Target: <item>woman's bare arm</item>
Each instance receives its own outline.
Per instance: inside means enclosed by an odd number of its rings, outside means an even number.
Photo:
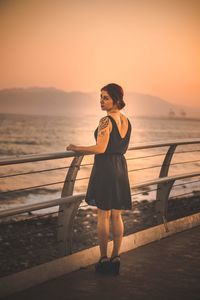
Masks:
[[[109,140],[110,133],[109,126],[109,119],[107,116],[102,118],[101,117],[98,128],[97,140],[96,145],[88,146],[78,146],[71,144],[65,149],[69,150],[76,151],[76,152],[92,154],[104,153],[107,147]]]

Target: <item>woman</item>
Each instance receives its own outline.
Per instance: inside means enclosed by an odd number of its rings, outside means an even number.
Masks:
[[[71,144],[65,149],[79,152],[95,154],[93,167],[91,173],[85,199],[88,204],[98,208],[98,217],[97,228],[100,251],[100,258],[98,262],[95,266],[96,272],[105,273],[111,272],[115,274],[119,274],[120,262],[120,257],[119,253],[124,231],[123,221],[121,215],[122,210],[127,210],[132,208],[130,187],[126,160],[124,154],[128,148],[131,132],[131,123],[120,111],[125,105],[123,98],[124,93],[122,87],[114,83],[104,86],[101,90],[101,109],[107,112],[107,116],[101,118],[99,124],[94,133],[96,141],[96,145],[88,146],[76,146]],[[109,236],[109,231],[110,217],[111,221],[113,234],[113,248],[110,260],[107,255],[107,247]]]

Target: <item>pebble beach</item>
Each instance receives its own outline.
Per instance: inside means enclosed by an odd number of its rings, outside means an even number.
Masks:
[[[0,273],[1,277],[18,272],[49,261],[59,258],[59,247],[60,241],[57,240],[57,215],[53,214],[45,217],[40,217],[32,215],[15,219],[5,220],[0,223],[0,240],[1,244],[0,257],[1,264]],[[89,208],[87,209],[79,209],[74,221],[72,248],[73,253],[93,246],[98,245],[97,232],[97,210]],[[137,201],[133,202],[132,210],[123,211],[122,216],[124,223],[124,236],[160,224],[161,220],[156,213],[155,208],[155,201],[150,201],[144,200],[139,202]],[[169,200],[168,205],[168,209],[167,220],[169,221],[189,215],[200,212],[200,193],[196,192],[193,196],[174,199]],[[112,240],[112,232],[110,229],[110,235],[109,240]]]

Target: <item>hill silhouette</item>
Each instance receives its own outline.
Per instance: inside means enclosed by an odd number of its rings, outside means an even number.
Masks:
[[[83,116],[92,115],[104,115],[105,113],[101,110],[100,103],[100,93],[87,93],[79,91],[68,92],[54,88],[29,87],[31,88],[13,88],[0,90],[0,113],[7,113],[24,114],[41,115]],[[132,116],[167,117],[170,110],[173,110],[178,117],[181,110],[185,111],[187,117],[195,118],[199,118],[200,114],[200,107],[180,106],[169,102],[156,96],[139,93],[130,92],[125,94],[124,99],[126,103],[125,110],[126,114]]]

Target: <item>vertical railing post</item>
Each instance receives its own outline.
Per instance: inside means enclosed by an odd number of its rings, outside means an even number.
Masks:
[[[173,180],[166,183],[160,183],[157,185],[156,202],[156,211],[162,218],[166,231],[168,231],[167,222],[167,217],[168,201],[169,195],[172,187],[174,183],[174,181]],[[175,144],[171,144],[166,154],[160,171],[159,178],[165,177],[168,176],[168,173],[171,161],[177,145]]]
[[[61,204],[59,207],[58,223],[59,227],[58,232],[58,238],[59,242],[61,239],[60,248],[60,255],[63,256],[67,255],[72,253],[72,241],[73,229],[74,219],[77,212],[79,206],[82,200],[76,200],[72,203],[68,204]],[[80,165],[84,156],[75,156],[72,161],[66,176],[61,195],[61,197],[64,197],[69,196],[73,194],[74,186],[76,179],[77,174],[79,169],[80,169]]]

